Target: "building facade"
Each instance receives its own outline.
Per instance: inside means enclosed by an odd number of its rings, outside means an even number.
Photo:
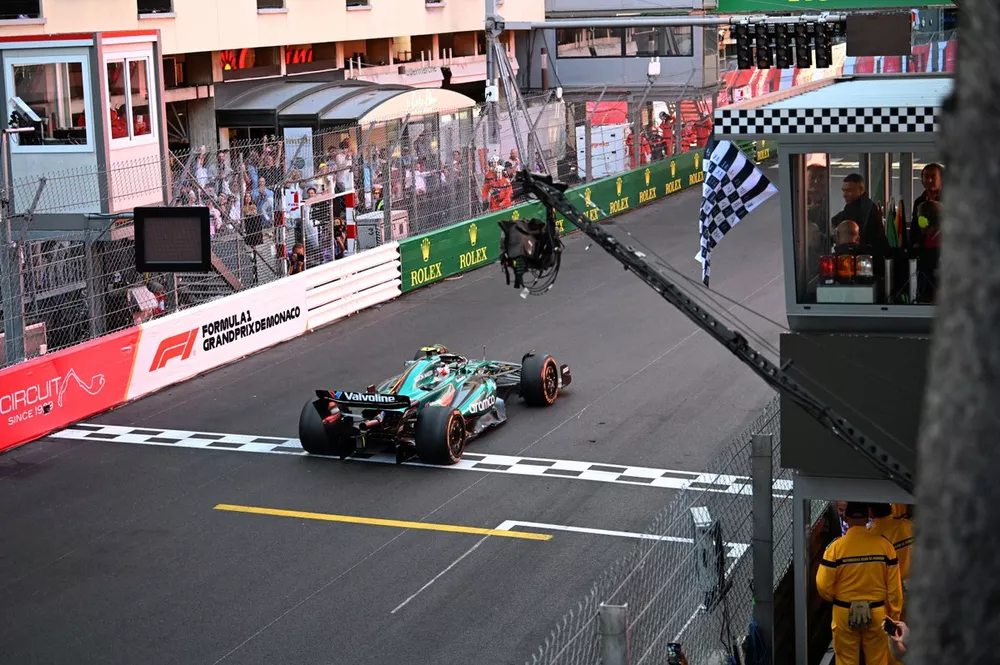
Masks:
[[[217,132],[215,117],[215,86],[226,82],[322,73],[379,83],[400,84],[424,88],[449,88],[477,98],[481,97],[486,68],[483,1],[479,0],[166,0],[8,0],[0,5],[0,37],[111,31],[158,30],[160,35],[164,76],[164,97],[169,148],[175,150],[251,138],[234,132]],[[544,6],[541,0],[504,0],[499,9],[509,21],[534,21],[544,18]]]
[[[567,102],[573,105],[573,132],[581,157],[586,127],[590,126],[595,165],[579,166],[581,176],[586,169],[598,175],[618,165],[636,166],[640,160],[654,160],[704,146],[710,136],[712,105],[720,84],[721,66],[720,35],[718,27],[661,27],[643,26],[640,19],[650,17],[701,15],[715,9],[715,0],[664,0],[654,4],[640,0],[545,0],[546,20],[614,18],[639,19],[636,25],[622,28],[590,27],[540,29],[518,34],[517,56],[522,68],[519,84],[526,90],[558,88]],[[628,138],[641,130],[641,143]],[[639,143],[639,150],[632,150],[632,142]]]

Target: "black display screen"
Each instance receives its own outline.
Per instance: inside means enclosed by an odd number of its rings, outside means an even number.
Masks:
[[[212,271],[208,208],[204,207],[162,207],[158,208],[138,208],[134,210],[135,227],[136,267],[139,272],[207,272]]]

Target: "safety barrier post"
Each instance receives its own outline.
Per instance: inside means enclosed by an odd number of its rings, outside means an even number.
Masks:
[[[599,624],[601,647],[601,665],[628,665],[629,661],[628,647],[627,612],[627,605],[609,605],[601,603],[599,610]]]
[[[772,435],[757,434],[753,436],[751,465],[753,525],[752,546],[754,605],[754,616],[764,643],[762,652],[767,654],[766,663],[773,663],[773,592],[774,588],[773,579],[773,500]]]

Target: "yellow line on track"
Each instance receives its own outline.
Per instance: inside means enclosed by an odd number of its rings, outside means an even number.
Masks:
[[[219,504],[214,507],[215,510],[325,521],[409,529],[459,533],[541,541],[551,540],[553,534],[532,533],[443,524],[373,518],[267,508],[226,504]]]

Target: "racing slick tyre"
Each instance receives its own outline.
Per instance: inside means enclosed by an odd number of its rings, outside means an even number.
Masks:
[[[419,412],[415,428],[415,447],[419,459],[426,464],[455,464],[462,458],[467,438],[465,421],[460,411],[449,407],[439,406],[426,406]]]
[[[526,404],[530,406],[549,406],[555,403],[559,393],[560,369],[555,359],[549,355],[532,355],[523,359],[520,382],[520,393]]]
[[[317,409],[314,405],[315,400],[310,400],[305,403],[300,414],[298,429],[300,442],[304,450],[311,455],[347,457],[355,452],[355,447],[350,437],[340,434],[336,425],[332,426],[324,424]]]

